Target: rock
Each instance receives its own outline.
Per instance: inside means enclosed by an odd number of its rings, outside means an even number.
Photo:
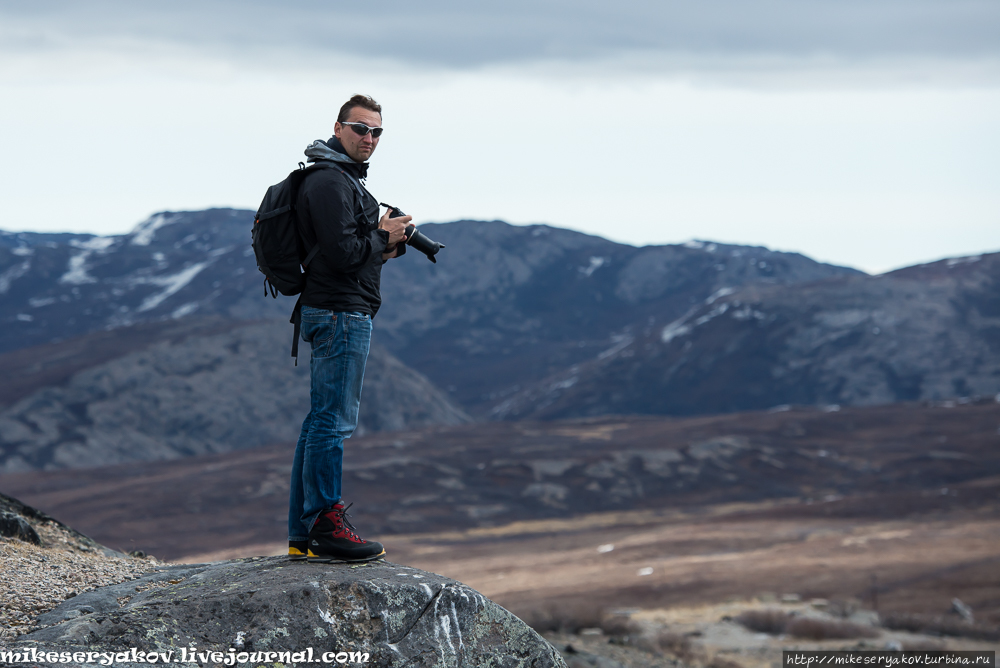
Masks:
[[[258,557],[233,561],[170,567],[136,580],[80,594],[38,619],[49,626],[22,637],[9,648],[16,652],[33,646],[59,652],[173,652],[173,661],[193,660],[191,647],[197,652],[275,652],[306,653],[299,657],[245,656],[250,665],[320,661],[324,653],[332,652],[330,663],[337,664],[339,652],[368,654],[367,666],[429,666],[562,667],[566,665],[556,649],[518,618],[469,587],[448,578],[388,562],[347,565],[291,562],[282,557]],[[146,665],[126,658],[115,665]],[[209,657],[200,663],[222,663]]]
[[[34,529],[24,518],[17,514],[6,511],[0,511],[0,535],[15,538],[38,545],[41,545],[41,539]]]
[[[961,616],[965,620],[971,623],[975,621],[972,609],[958,598],[953,598],[952,603],[952,610]]]
[[[43,543],[35,527],[53,527],[62,535],[62,539],[73,546],[84,551],[98,552],[107,556],[123,556],[119,552],[98,543],[89,537],[71,528],[47,514],[21,502],[16,498],[0,493],[0,519],[0,526],[9,527],[13,523],[22,534],[21,539],[45,547],[49,547],[48,543]],[[0,535],[19,537],[14,534],[7,534],[4,529],[0,527]]]

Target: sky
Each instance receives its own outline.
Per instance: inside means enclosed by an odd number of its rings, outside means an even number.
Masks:
[[[4,186],[4,229],[122,234],[154,212],[225,206],[256,209],[266,188],[294,169],[309,141],[331,136],[338,107],[353,93],[368,93],[382,104],[385,132],[372,159],[368,186],[377,197],[415,215],[416,222],[501,219],[516,224],[549,223],[636,245],[705,240],[768,246],[875,273],[944,257],[1000,251],[1000,3],[995,0],[788,0],[448,2],[227,2],[6,2],[0,4],[0,181]]]

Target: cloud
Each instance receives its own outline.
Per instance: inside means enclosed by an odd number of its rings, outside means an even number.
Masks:
[[[882,60],[995,60],[1000,58],[1000,4],[993,0],[665,0],[624,0],[613,4],[602,0],[512,0],[474,3],[439,0],[387,0],[377,3],[352,3],[311,0],[289,3],[220,0],[147,4],[112,0],[85,3],[49,1],[3,3],[0,14],[7,49],[40,50],[91,45],[106,48],[162,47],[205,53],[239,62],[280,58],[307,59],[321,65],[347,55],[427,67],[458,69],[549,61],[595,61],[639,55],[650,61],[692,67],[732,60],[763,63],[792,59],[851,61]]]

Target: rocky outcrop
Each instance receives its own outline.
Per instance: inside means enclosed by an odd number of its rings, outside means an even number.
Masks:
[[[19,540],[44,547],[55,545],[70,546],[80,551],[99,553],[109,556],[120,554],[69,527],[53,517],[10,496],[0,493],[0,536]],[[39,533],[42,528],[50,530],[44,531],[50,540],[43,540]]]
[[[42,544],[38,534],[27,520],[21,516],[12,512],[0,511],[0,536],[14,538],[38,545]]]
[[[130,340],[118,329],[113,341],[123,348],[120,357],[107,350],[108,359],[87,367],[73,346],[47,346],[27,360],[11,360],[12,376],[27,391],[32,389],[33,376],[42,376],[41,385],[0,412],[0,472],[46,469],[82,468],[126,462],[173,459],[185,456],[236,450],[295,440],[309,407],[308,346],[302,346],[302,364],[294,367],[289,358],[292,328],[287,322],[240,323],[219,318],[183,332],[167,326],[161,335],[149,326],[137,334],[146,346]],[[424,377],[399,362],[386,350],[375,346],[370,354],[358,433],[466,422],[470,420]],[[61,364],[69,367],[69,376],[60,380],[56,373]],[[0,358],[0,373],[3,369],[9,354]],[[129,344],[141,349],[129,352]],[[48,378],[58,384],[44,385]]]
[[[360,564],[316,564],[261,557],[234,561],[166,568],[137,580],[80,594],[38,620],[50,626],[20,638],[8,649],[24,652],[35,646],[39,651],[123,653],[116,665],[148,665],[137,658],[139,653],[168,654],[175,661],[195,661],[202,665],[221,664],[231,654],[240,665],[283,664],[289,666],[325,661],[326,665],[526,667],[538,668],[566,666],[558,652],[522,621],[471,588],[448,578],[387,562]]]

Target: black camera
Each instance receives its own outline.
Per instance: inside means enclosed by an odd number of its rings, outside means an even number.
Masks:
[[[415,249],[425,254],[430,261],[436,263],[435,256],[440,249],[445,248],[445,245],[434,241],[429,238],[416,229],[415,225],[411,224],[405,228],[404,237],[405,243]],[[400,217],[406,215],[399,208],[380,202],[381,206],[387,207],[390,211],[389,218]]]

